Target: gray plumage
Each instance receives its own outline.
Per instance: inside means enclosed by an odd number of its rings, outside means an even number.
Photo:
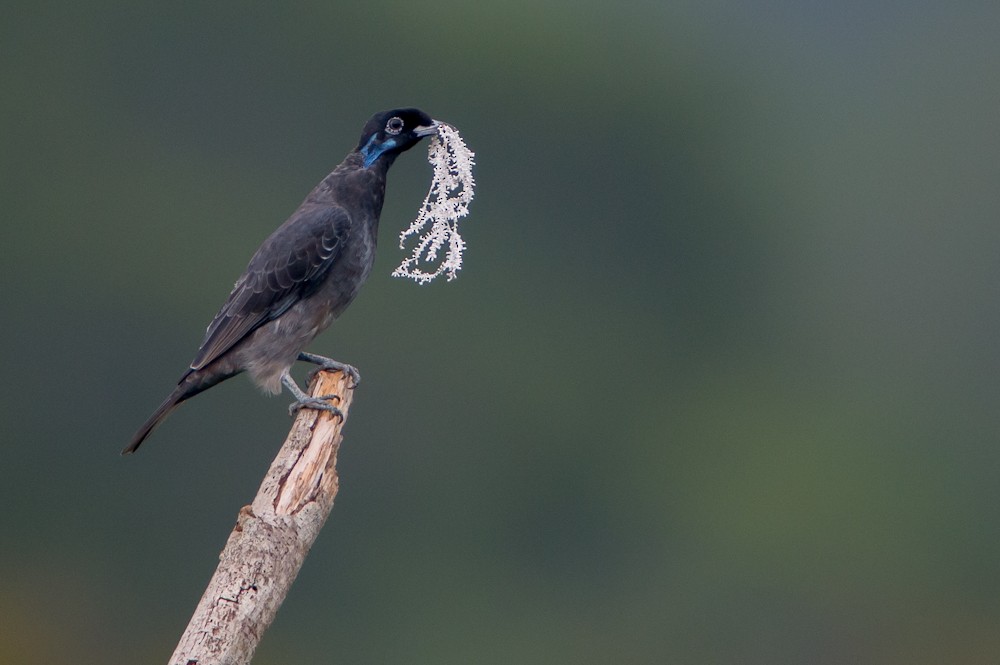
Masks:
[[[296,398],[293,408],[317,408],[337,412],[336,408],[321,399],[307,397],[290,377],[289,370],[297,359],[349,372],[357,383],[359,377],[355,368],[302,350],[341,314],[356,296],[373,267],[379,218],[383,204],[387,171],[397,156],[437,130],[437,123],[418,109],[398,109],[377,114],[367,123],[357,148],[307,196],[298,209],[259,247],[222,308],[210,324],[198,353],[174,390],[134,436],[122,454],[133,453],[158,424],[183,401],[245,370],[257,386],[274,395],[285,385]]]

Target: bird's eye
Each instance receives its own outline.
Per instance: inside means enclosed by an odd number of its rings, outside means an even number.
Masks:
[[[385,130],[387,134],[396,135],[400,133],[404,127],[404,123],[402,119],[398,117],[393,117],[388,121]]]

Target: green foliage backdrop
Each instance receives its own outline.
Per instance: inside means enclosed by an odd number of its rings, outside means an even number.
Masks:
[[[0,494],[0,663],[165,662],[206,582],[239,508],[250,500],[288,425],[284,399],[267,399],[239,378],[185,404],[133,459],[116,453],[174,383],[255,247],[352,146],[371,112],[411,104],[457,126],[478,158],[478,195],[463,232],[469,245],[460,279],[421,287],[388,276],[401,257],[394,240],[415,214],[431,177],[421,147],[399,160],[391,178],[375,272],[358,301],[313,349],[359,366],[363,375],[341,456],[342,489],[332,516],[254,663],[993,663],[1000,652],[1000,351],[1000,186],[1000,6],[995,3],[605,2],[130,3],[50,1],[0,9],[0,241],[4,248]]]

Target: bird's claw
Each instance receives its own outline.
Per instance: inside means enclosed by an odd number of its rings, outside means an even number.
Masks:
[[[354,367],[350,365],[342,363],[334,363],[330,364],[323,364],[308,373],[307,378],[310,383],[314,380],[317,374],[321,371],[327,370],[336,371],[341,371],[351,379],[351,383],[348,387],[352,389],[356,388],[360,383],[361,379],[359,371]]]
[[[337,399],[338,403],[341,399],[339,395],[331,394],[315,397],[310,397],[291,403],[288,410],[290,416],[294,416],[300,409],[305,408],[328,412],[340,418],[342,423],[344,420],[344,416],[341,410],[337,407],[329,403],[329,400]]]

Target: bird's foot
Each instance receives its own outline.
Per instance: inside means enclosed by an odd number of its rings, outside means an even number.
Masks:
[[[341,396],[334,394],[313,397],[302,391],[291,377],[288,368],[281,374],[281,382],[297,400],[289,406],[289,415],[294,416],[300,409],[305,408],[329,412],[339,417],[342,423],[344,420],[344,416],[340,409],[329,402],[331,400],[341,401]]]
[[[355,388],[359,385],[361,380],[360,373],[354,366],[321,356],[304,352],[300,352],[298,359],[305,362],[309,362],[318,365],[318,368],[312,371],[308,375],[308,379],[311,383],[318,371],[326,370],[340,371],[351,378],[351,389]]]
[[[305,396],[290,404],[288,410],[290,416],[294,416],[300,409],[304,408],[325,411],[340,418],[342,423],[344,420],[344,416],[340,409],[329,402],[329,400],[335,400],[340,401],[340,396],[333,394],[315,397]]]

